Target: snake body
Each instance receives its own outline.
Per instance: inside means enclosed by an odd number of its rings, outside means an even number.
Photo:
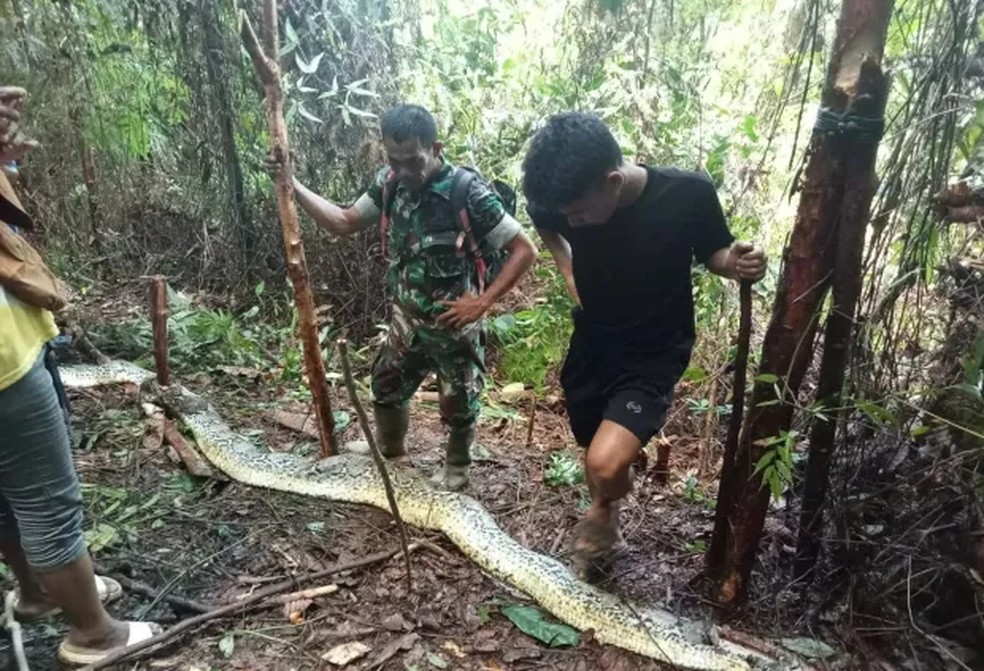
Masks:
[[[400,513],[405,522],[416,527],[439,531],[446,535],[463,553],[488,573],[530,596],[554,616],[581,631],[592,630],[596,639],[680,668],[703,671],[749,671],[754,668],[797,668],[796,663],[780,663],[726,641],[711,643],[699,623],[689,623],[664,610],[636,607],[619,597],[577,579],[561,562],[524,547],[503,531],[478,501],[464,494],[438,491],[410,468],[393,464],[389,468]],[[204,456],[227,476],[243,484],[342,502],[369,505],[389,511],[382,479],[369,457],[345,453],[316,461],[292,454],[271,452],[234,433],[206,401],[177,385],[161,390],[146,370],[125,362],[113,361],[107,364],[61,366],[60,373],[67,387],[90,387],[128,382],[142,386],[149,395],[176,414],[192,432]]]

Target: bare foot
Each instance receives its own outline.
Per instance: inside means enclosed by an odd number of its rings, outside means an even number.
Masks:
[[[38,618],[44,615],[56,607],[42,592],[35,590],[19,590],[15,610],[17,618],[21,620],[28,620]]]

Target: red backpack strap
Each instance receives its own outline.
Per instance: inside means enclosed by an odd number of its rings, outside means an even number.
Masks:
[[[388,229],[391,209],[397,186],[393,171],[389,170],[386,174],[382,190],[382,210],[380,218],[381,250],[384,259],[387,255]]]
[[[479,294],[484,293],[487,267],[479,246],[471,228],[468,214],[467,199],[468,193],[472,183],[477,177],[476,173],[470,170],[458,168],[453,178],[450,193],[450,201],[464,233],[463,239],[459,239],[459,249],[462,244],[467,246],[466,252],[474,261],[476,265],[477,282]]]

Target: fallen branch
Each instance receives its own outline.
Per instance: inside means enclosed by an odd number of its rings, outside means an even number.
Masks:
[[[345,383],[352,403],[369,446],[372,457],[383,481],[385,491],[391,511],[396,520],[404,553],[408,594],[412,589],[411,568],[408,549],[409,545],[408,536],[405,525],[400,515],[393,487],[383,458],[379,450],[369,424],[367,415],[358,397],[349,359],[347,341],[341,338],[338,343]]]
[[[313,581],[330,575],[368,566],[388,559],[400,553],[399,548],[378,553],[346,564],[338,565],[316,572],[284,581],[258,591],[237,602],[220,607],[202,614],[182,621],[165,631],[141,642],[125,647],[93,664],[83,667],[83,671],[94,671],[108,667],[130,658],[143,651],[171,640],[181,633],[198,625],[217,619],[237,614],[256,606],[265,606],[269,599],[303,582]],[[418,549],[418,545],[410,545],[403,553],[408,554]]]
[[[163,434],[166,441],[172,446],[179,456],[190,474],[198,477],[209,478],[215,478],[216,474],[197,451],[188,443],[172,421],[166,420],[164,426]]]
[[[160,591],[145,583],[114,572],[108,571],[98,564],[94,566],[96,573],[113,577],[123,588],[129,592],[142,595],[152,599],[162,600],[182,610],[199,614],[209,612],[209,607],[202,603],[178,596],[170,595],[161,596]]]

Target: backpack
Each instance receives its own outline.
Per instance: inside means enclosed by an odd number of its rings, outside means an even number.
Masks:
[[[477,169],[469,167],[457,167],[452,180],[449,200],[462,230],[457,243],[459,251],[464,248],[475,263],[477,284],[480,294],[484,292],[485,288],[493,283],[504,265],[509,254],[504,250],[483,249],[475,238],[470,225],[467,203],[467,195],[475,179],[484,179]],[[383,206],[380,221],[382,252],[386,256],[387,233],[391,209],[395,195],[397,184],[392,171],[388,171],[382,193]],[[502,201],[509,216],[515,216],[516,206],[516,192],[507,184],[499,180],[492,180],[489,185]]]

